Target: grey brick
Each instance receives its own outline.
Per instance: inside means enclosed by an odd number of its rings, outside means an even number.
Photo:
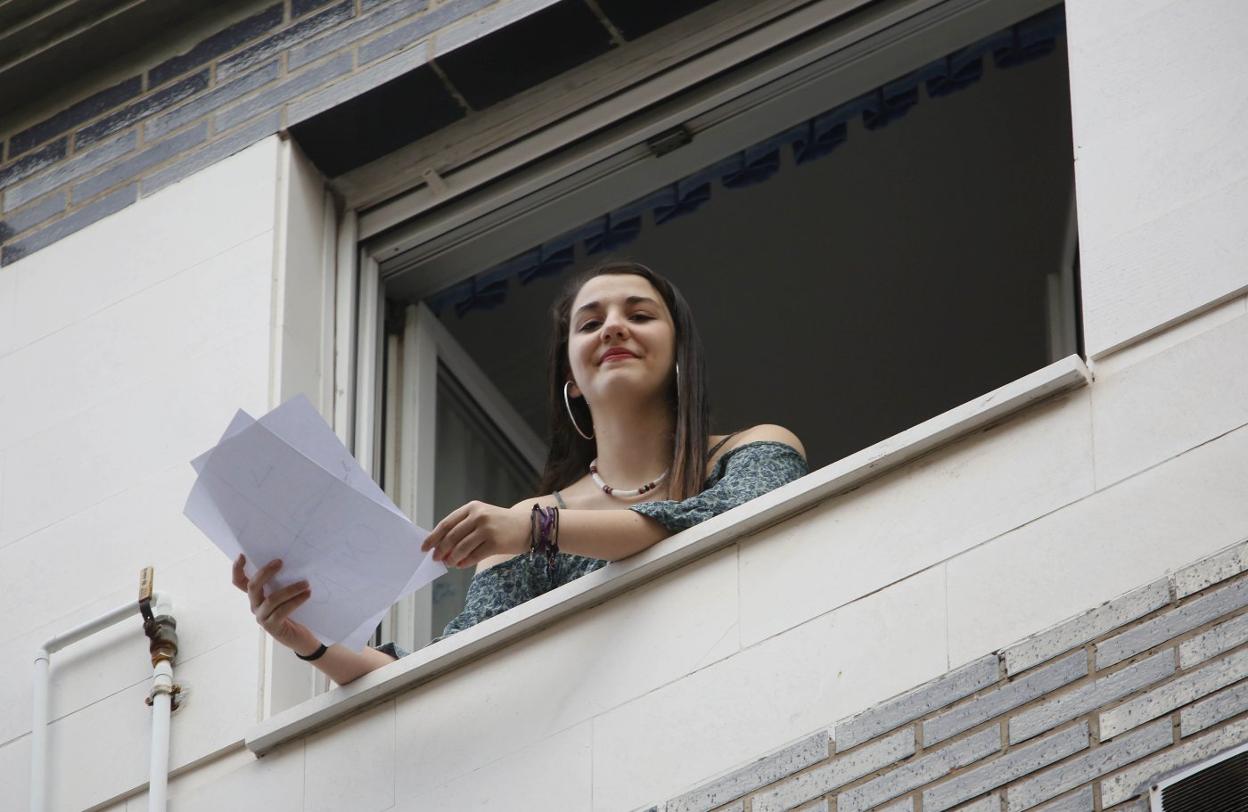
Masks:
[[[1182,598],[1201,590],[1215,583],[1232,577],[1248,569],[1248,542],[1242,542],[1178,571],[1174,576],[1177,597]]]
[[[877,812],[914,812],[915,807],[913,798],[908,798],[885,807],[880,808]]]
[[[206,137],[207,127],[206,122],[194,128],[159,142],[130,158],[119,162],[102,172],[78,183],[73,187],[72,200],[76,204],[118,184],[134,178],[147,170],[172,158],[204,141]]]
[[[160,137],[179,128],[232,101],[277,79],[280,74],[280,64],[277,59],[265,65],[218,87],[182,106],[144,124],[144,135],[147,140]]]
[[[142,91],[142,80],[140,76],[134,76],[96,93],[76,103],[45,120],[15,135],[10,139],[9,158],[25,152],[39,143],[64,133],[114,107],[138,96]],[[5,184],[0,173],[0,187]]]
[[[65,210],[67,203],[67,195],[64,189],[49,195],[28,207],[11,212],[6,215],[4,220],[0,220],[0,242],[4,242],[17,235],[44,222]]]
[[[288,110],[287,125],[292,126],[349,99],[353,98],[414,69],[426,63],[428,59],[428,43],[420,43],[392,57],[374,64],[341,81],[292,102]]]
[[[1157,717],[1161,716],[1248,676],[1248,649],[1214,662],[1196,671],[1184,675],[1156,688],[1141,696],[1101,713],[1099,719],[1100,739],[1104,741]]]
[[[1096,667],[1100,669],[1121,661],[1137,653],[1162,643],[1174,637],[1248,604],[1248,579],[1243,579],[1193,600],[1096,645]]]
[[[1107,632],[1154,611],[1169,602],[1169,579],[1162,579],[1110,601],[1046,631],[1028,638],[1010,647],[1004,652],[1007,674],[1012,675],[1098,637]]]
[[[359,61],[361,65],[368,63],[426,37],[433,32],[496,2],[496,0],[451,0],[442,4],[408,24],[401,26],[370,41],[361,44],[358,49]]]
[[[292,0],[291,9],[291,15],[294,20],[324,6],[333,0]]]
[[[349,45],[355,41],[426,9],[428,0],[398,0],[383,6],[373,14],[367,14],[374,6],[365,4],[360,18],[302,46],[293,49],[287,53],[287,68],[293,70]]]
[[[5,192],[5,206],[6,210],[15,208],[96,169],[113,160],[133,150],[137,143],[137,133],[129,132],[92,150],[77,154],[73,157],[54,165],[46,172],[20,185],[14,186]]]
[[[1137,764],[1118,774],[1101,782],[1101,808],[1108,808],[1148,790],[1149,785],[1157,778],[1248,740],[1248,720],[1242,720],[1198,737]]]
[[[1186,737],[1239,714],[1248,709],[1248,681],[1220,692],[1179,712],[1181,737]]]
[[[75,148],[80,149],[90,145],[148,116],[173,106],[207,88],[209,83],[209,71],[205,69],[200,72],[166,87],[78,131],[75,137]]]
[[[1145,797],[1120,805],[1116,806],[1111,810],[1107,812],[1150,812],[1150,804],[1146,795]]]
[[[769,791],[755,796],[752,801],[752,812],[778,812],[817,797],[909,756],[915,752],[914,730],[906,729],[857,749],[850,753],[835,757],[828,763],[796,776]]]
[[[1084,721],[1077,725],[1011,751],[987,763],[924,791],[922,805],[924,812],[941,812],[963,801],[986,792],[1087,748],[1089,743],[1088,723]]]
[[[1001,812],[1002,807],[1000,795],[988,795],[980,799],[960,807],[953,812]]]
[[[354,0],[346,0],[322,12],[294,24],[218,62],[216,75],[218,81],[236,76],[294,46],[351,18],[355,11]]]
[[[837,812],[863,812],[878,804],[931,782],[1000,750],[1002,745],[1000,729],[989,728],[916,759],[862,785],[837,795]]]
[[[1036,812],[1093,812],[1093,786],[1087,786],[1073,793],[1037,809]]]
[[[824,730],[810,737],[703,786],[669,801],[665,807],[665,812],[704,812],[796,772],[829,757],[829,734]]]
[[[1244,614],[1216,626],[1203,633],[1181,643],[1179,647],[1180,667],[1189,668],[1225,651],[1238,646],[1248,641],[1248,614]]]
[[[170,184],[178,181],[278,131],[281,118],[280,111],[272,111],[221,139],[208,143],[167,168],[157,171],[142,180],[142,196],[146,197]]]
[[[1123,697],[1173,674],[1175,670],[1175,651],[1168,649],[1093,682],[1083,685],[1047,701],[1012,718],[1009,723],[1009,744],[1018,743],[1087,712]]]
[[[214,120],[216,131],[221,132],[229,129],[262,113],[278,109],[284,102],[320,87],[333,79],[348,73],[352,70],[352,57],[350,53],[341,53],[321,64],[293,77],[278,85],[234,106],[217,113]]]
[[[1010,788],[1008,792],[1008,812],[1020,812],[1168,746],[1173,743],[1172,723],[1167,719],[1162,719],[1112,743],[1094,748],[1081,755]]]
[[[999,666],[996,655],[989,655],[943,675],[894,698],[838,723],[835,727],[834,737],[837,751],[842,751],[915,719],[977,691],[998,680]]]
[[[17,182],[55,164],[66,156],[68,149],[68,137],[63,137],[31,154],[11,162],[0,168],[0,189]]]
[[[159,85],[178,75],[198,67],[280,26],[284,21],[284,3],[278,3],[242,20],[203,40],[186,53],[173,57],[149,70],[149,86]]]
[[[0,266],[7,265],[25,257],[83,228],[132,204],[137,198],[137,184],[132,184],[89,204],[25,238],[4,246],[0,259]]]
[[[923,723],[923,740],[925,748],[1055,690],[1088,674],[1086,651],[1079,650],[1045,667],[1000,687],[984,693]]]

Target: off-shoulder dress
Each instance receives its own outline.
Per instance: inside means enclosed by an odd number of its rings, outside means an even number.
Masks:
[[[700,493],[682,500],[662,500],[637,503],[626,508],[649,517],[673,532],[684,530],[805,475],[809,471],[805,459],[790,445],[776,441],[763,440],[744,443],[725,453],[716,463]],[[550,573],[544,561],[522,554],[490,567],[475,575],[469,585],[464,609],[450,621],[435,642],[607,565],[609,561],[560,552]],[[411,652],[388,642],[379,648],[396,658]],[[566,507],[559,491],[553,494],[560,508]],[[708,459],[728,439],[730,435],[708,453]]]

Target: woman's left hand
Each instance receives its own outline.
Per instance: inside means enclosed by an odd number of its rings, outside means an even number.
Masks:
[[[530,521],[529,510],[501,507],[478,501],[472,501],[453,511],[438,523],[422,543],[422,551],[433,550],[434,559],[456,568],[472,566],[488,556],[499,554],[518,554],[528,551],[530,543]]]

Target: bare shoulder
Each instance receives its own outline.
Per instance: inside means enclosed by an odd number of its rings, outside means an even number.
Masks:
[[[748,443],[760,441],[770,441],[782,443],[791,446],[805,459],[806,453],[804,446],[796,435],[785,427],[774,424],[760,424],[738,432],[728,444],[727,451]]]

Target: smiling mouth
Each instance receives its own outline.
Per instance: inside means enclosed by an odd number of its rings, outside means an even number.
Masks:
[[[631,359],[636,358],[636,356],[628,353],[614,353],[603,357],[600,363],[605,363],[609,361],[623,359]]]

